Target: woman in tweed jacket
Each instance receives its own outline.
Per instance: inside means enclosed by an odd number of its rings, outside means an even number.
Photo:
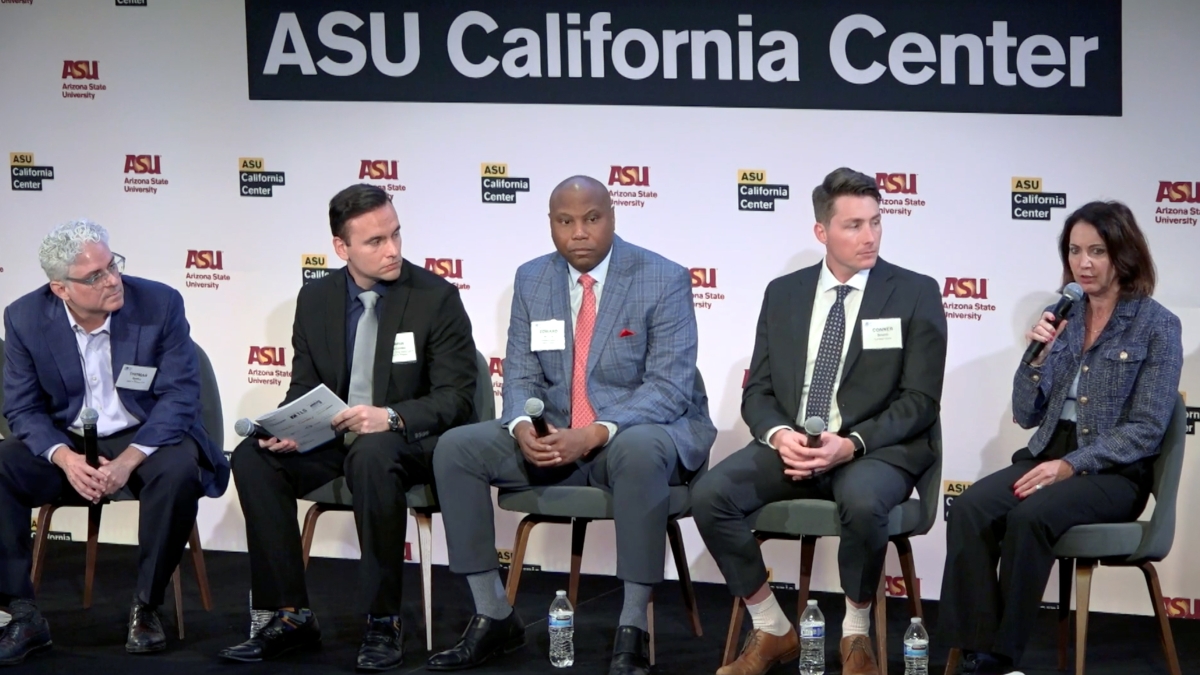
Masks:
[[[1017,424],[1036,430],[1027,447],[1013,455],[1013,464],[978,481],[955,500],[948,517],[946,566],[944,570],[939,627],[949,647],[961,647],[967,655],[964,673],[1008,673],[1019,662],[1035,622],[1037,610],[1054,562],[1053,547],[1061,535],[1077,524],[1134,521],[1145,507],[1152,480],[1152,466],[1175,405],[1182,364],[1181,324],[1179,318],[1150,297],[1155,287],[1155,268],[1144,237],[1128,207],[1118,202],[1091,202],[1067,217],[1059,242],[1064,284],[1078,282],[1085,294],[1083,302],[1076,302],[1056,331],[1048,310],[1026,338],[1047,344],[1038,358],[1018,366],[1014,379],[1012,406]]]

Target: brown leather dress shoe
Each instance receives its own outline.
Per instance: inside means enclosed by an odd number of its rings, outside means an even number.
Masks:
[[[716,675],[763,675],[777,664],[794,660],[799,657],[800,651],[798,636],[793,626],[784,636],[775,636],[757,629],[752,629],[738,658],[733,662],[718,669]]]
[[[850,635],[841,639],[840,646],[843,675],[880,675],[875,659],[871,641],[869,637],[864,635]]]

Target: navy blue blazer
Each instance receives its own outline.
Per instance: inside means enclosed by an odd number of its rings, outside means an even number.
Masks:
[[[117,389],[120,400],[128,412],[142,422],[132,442],[153,447],[177,445],[185,436],[191,436],[203,453],[199,467],[206,495],[214,498],[223,494],[228,484],[230,467],[221,448],[211,442],[201,424],[198,361],[179,292],[161,283],[124,275],[124,306],[111,314],[110,335],[114,381],[126,364],[156,367],[157,371],[149,391]],[[85,393],[84,376],[76,339],[71,329],[63,301],[53,294],[48,284],[14,301],[3,313],[6,336],[3,413],[16,436],[36,455],[59,443],[74,447],[73,437],[65,430],[80,413]]]
[[[1068,325],[1053,345],[1044,363],[1035,368],[1022,363],[1015,374],[1012,405],[1016,421],[1024,428],[1039,427],[1029,442],[1028,450],[1035,455],[1045,449],[1053,434],[1075,375],[1079,373],[1076,431],[1079,448],[1063,457],[1078,473],[1117,468],[1157,454],[1175,406],[1182,368],[1183,354],[1180,318],[1149,297],[1120,299],[1106,327],[1089,350],[1083,353],[1086,302],[1076,303],[1067,317]]]

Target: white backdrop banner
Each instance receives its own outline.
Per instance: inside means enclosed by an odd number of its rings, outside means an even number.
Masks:
[[[902,6],[875,0],[820,7],[794,3],[599,3],[446,3],[124,0],[0,0],[0,146],[10,154],[10,187],[0,191],[0,306],[45,283],[36,259],[38,242],[55,223],[89,217],[111,229],[113,248],[128,257],[127,273],[168,282],[183,292],[194,338],[209,353],[218,374],[230,451],[233,421],[276,407],[290,379],[295,298],[300,285],[340,265],[331,247],[326,202],[339,189],[361,180],[387,189],[401,217],[404,256],[458,285],[499,394],[514,271],[519,264],[552,249],[546,218],[548,193],[560,179],[583,172],[608,184],[615,198],[620,236],[690,267],[700,334],[699,359],[719,435],[711,457],[715,464],[750,439],[738,408],[763,291],[771,279],[821,260],[808,193],[832,169],[846,165],[876,177],[884,193],[884,258],[939,280],[951,329],[943,406],[945,505],[967,484],[1005,465],[1030,436],[1011,423],[1011,380],[1028,326],[1053,299],[1061,273],[1055,242],[1066,214],[1093,198],[1127,201],[1147,234],[1160,272],[1157,298],[1183,319],[1186,360],[1181,389],[1200,393],[1200,141],[1193,130],[1200,94],[1190,66],[1200,61],[1200,16],[1189,0],[1166,0],[1123,13],[1120,2],[962,2]],[[1200,615],[1200,495],[1184,487],[1174,549],[1159,569],[1172,616]],[[233,487],[223,498],[202,501],[198,525],[211,549],[245,550],[244,524]],[[1137,571],[1104,570],[1093,603],[1098,610],[1146,614],[1150,608]],[[914,544],[923,597],[937,598],[946,550],[943,521]],[[349,514],[322,517],[314,555],[356,557],[359,549]],[[546,569],[569,569],[565,530],[535,529],[526,561]],[[611,522],[591,526],[583,572],[614,574],[615,556]],[[108,506],[101,535],[106,542],[136,541],[136,505]],[[773,541],[764,550],[776,582],[796,582],[800,547]],[[683,523],[693,578],[722,580],[690,520]],[[813,587],[837,590],[836,541],[820,541]],[[54,530],[83,537],[84,510],[68,508],[55,517]],[[498,549],[510,549],[519,515],[497,512]],[[1200,461],[1187,457],[1183,485],[1200,484]],[[440,519],[435,519],[434,562],[446,562]],[[886,573],[900,576],[891,553]]]

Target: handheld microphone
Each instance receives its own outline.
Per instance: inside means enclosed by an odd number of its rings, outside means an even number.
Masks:
[[[813,416],[807,419],[803,426],[807,444],[808,447],[818,447],[821,445],[820,434],[826,430],[826,422],[819,417]]]
[[[1084,294],[1081,285],[1073,282],[1066,285],[1060,298],[1051,311],[1054,316],[1052,324],[1057,330],[1071,309],[1074,303],[1082,299]],[[1022,362],[1027,365],[1038,358],[1047,345],[1034,339],[1028,346],[1022,358]]]
[[[253,438],[263,440],[269,440],[273,436],[259,425],[247,418],[241,418],[235,422],[234,429],[236,434],[242,437]]]
[[[83,429],[83,442],[85,459],[89,466],[95,468],[99,468],[99,462],[97,436],[97,432],[98,412],[92,408],[85,408],[81,411],[80,418]]]
[[[526,415],[530,417],[537,437],[544,437],[550,433],[546,422],[543,416],[545,408],[544,402],[540,399],[535,397],[531,397],[525,402],[524,409]]]

